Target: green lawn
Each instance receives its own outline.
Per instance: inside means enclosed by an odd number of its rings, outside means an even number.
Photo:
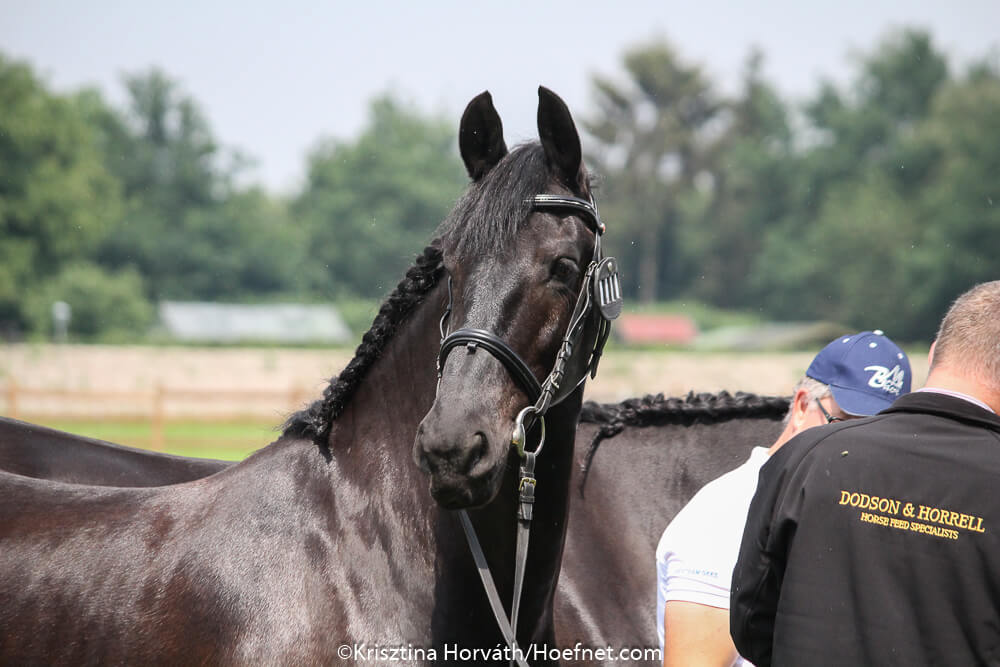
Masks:
[[[168,420],[164,426],[164,451],[174,454],[228,460],[240,460],[277,438],[276,423],[250,420],[235,420],[216,422],[192,420]],[[32,422],[65,431],[133,447],[150,449],[152,445],[152,428],[149,420],[94,420],[43,418],[27,418]]]

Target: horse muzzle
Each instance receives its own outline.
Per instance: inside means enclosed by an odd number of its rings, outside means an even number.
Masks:
[[[418,429],[413,452],[416,463],[430,478],[430,492],[435,501],[446,509],[457,509],[477,507],[489,503],[499,491],[501,478],[506,467],[507,448],[494,452],[489,437],[483,430],[464,434],[446,434],[439,431],[432,423],[425,419]]]

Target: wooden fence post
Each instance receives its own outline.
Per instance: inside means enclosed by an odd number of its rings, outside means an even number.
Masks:
[[[151,423],[151,448],[156,451],[163,451],[165,444],[164,424],[165,418],[165,389],[162,382],[158,382],[155,387],[153,398],[153,409]]]

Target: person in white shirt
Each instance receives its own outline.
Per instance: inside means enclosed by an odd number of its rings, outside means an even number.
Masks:
[[[665,667],[681,667],[751,665],[739,656],[729,633],[730,584],[744,529],[748,508],[757,486],[758,471],[768,457],[799,432],[815,426],[874,414],[890,406],[898,396],[909,391],[911,384],[911,369],[905,353],[879,330],[838,337],[816,355],[802,380],[796,385],[782,433],[772,445],[756,447],[744,464],[704,486],[665,528],[656,551],[658,633]]]

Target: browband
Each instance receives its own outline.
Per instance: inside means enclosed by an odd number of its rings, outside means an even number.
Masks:
[[[568,208],[585,214],[583,218],[588,227],[596,234],[601,235],[605,232],[605,226],[600,220],[596,206],[591,202],[581,198],[567,195],[543,194],[538,194],[530,201],[535,208],[549,209],[562,208]]]

